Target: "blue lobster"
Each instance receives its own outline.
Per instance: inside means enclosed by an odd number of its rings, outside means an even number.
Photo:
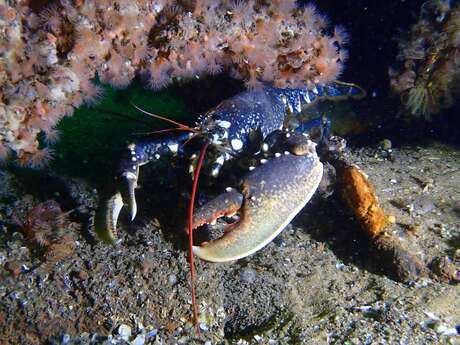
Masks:
[[[107,200],[99,215],[96,230],[102,238],[113,240],[120,211],[126,204],[133,221],[137,212],[135,190],[137,186],[140,166],[167,156],[184,155],[183,145],[190,140],[199,140],[209,147],[205,157],[205,168],[209,175],[217,179],[223,166],[257,147],[254,151],[261,165],[257,167],[249,167],[249,172],[238,186],[215,198],[199,209],[193,217],[193,229],[205,224],[214,223],[217,218],[238,212],[241,216],[236,223],[230,224],[223,237],[199,246],[193,246],[193,252],[201,258],[210,261],[224,261],[235,260],[251,254],[263,247],[276,237],[305,205],[317,189],[323,175],[323,167],[316,153],[315,144],[304,137],[312,124],[323,126],[326,139],[328,124],[322,118],[291,128],[290,119],[295,118],[304,108],[320,100],[360,99],[365,96],[365,91],[353,84],[336,81],[322,86],[317,84],[312,88],[293,88],[281,89],[266,85],[258,89],[244,91],[224,101],[200,117],[195,127],[191,128],[174,122],[178,127],[176,132],[165,138],[145,138],[129,144],[120,163],[115,180],[118,187],[114,194]],[[194,152],[191,156],[190,172],[195,172],[198,154]],[[272,153],[274,147],[282,152]]]

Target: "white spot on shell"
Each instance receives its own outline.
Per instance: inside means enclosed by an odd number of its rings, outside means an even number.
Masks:
[[[157,154],[155,154],[155,158],[158,159],[160,158],[160,156],[157,152]]]
[[[176,153],[178,150],[178,145],[177,143],[175,144],[169,144],[168,147],[171,152]]]
[[[218,134],[214,133],[216,134],[213,134],[212,138],[212,142],[215,144],[220,144],[220,140]]]
[[[211,172],[211,174],[213,177],[217,177],[219,173],[219,169],[216,167],[217,168],[213,168]]]
[[[226,129],[230,127],[231,125],[232,124],[228,121],[222,120],[217,120],[216,122],[218,126],[223,127],[221,128],[226,128]]]
[[[232,139],[231,141],[231,145],[234,150],[238,150],[237,151],[242,149],[243,145],[242,141],[239,139]]]
[[[275,153],[275,157],[279,157],[282,155],[279,153]]]
[[[128,179],[136,180],[137,178],[135,174],[131,172],[126,172],[122,174],[124,175],[122,176],[124,176]]]
[[[260,162],[261,164],[265,164],[267,161],[267,159],[261,159]]]
[[[285,155],[289,155],[291,153],[287,151],[284,152]]]
[[[224,156],[220,156],[216,159],[216,163],[220,165],[223,165],[225,160],[224,161]]]
[[[298,98],[296,104],[296,112],[301,112],[302,108],[301,107],[301,103],[300,98]]]
[[[137,161],[137,158],[133,156],[131,159],[134,163],[135,162]]]
[[[269,148],[267,143],[264,143],[262,146],[262,150],[265,152],[267,152]]]
[[[250,166],[249,169],[249,171],[252,171],[256,168],[254,166]]]
[[[226,192],[230,192],[234,189],[231,187],[227,187],[226,190]]]

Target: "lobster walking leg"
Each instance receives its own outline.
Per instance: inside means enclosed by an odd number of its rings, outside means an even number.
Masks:
[[[180,153],[182,144],[190,139],[193,133],[182,133],[158,139],[144,138],[128,145],[124,152],[115,177],[115,190],[108,199],[101,202],[101,206],[102,212],[98,212],[95,224],[95,230],[101,238],[111,243],[114,239],[118,217],[124,205],[128,206],[131,220],[134,220],[137,212],[137,204],[135,194],[135,190],[137,186],[140,166],[159,159],[164,156],[174,156]]]

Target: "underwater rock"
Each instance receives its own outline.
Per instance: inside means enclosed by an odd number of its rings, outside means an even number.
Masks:
[[[408,282],[427,275],[428,271],[423,261],[417,257],[417,255],[411,251],[401,238],[384,229],[391,223],[386,216],[383,209],[379,206],[377,197],[374,189],[362,171],[357,167],[344,162],[339,162],[338,167],[338,176],[340,193],[342,198],[360,223],[362,228],[372,242],[376,255],[384,269],[393,275],[398,281]]]
[[[347,165],[342,167],[339,176],[341,188],[341,195],[346,204],[348,205],[362,225],[366,232],[371,236],[376,236],[380,234],[387,224],[387,219],[383,209],[379,206],[377,198],[373,189],[364,173],[355,166]]]

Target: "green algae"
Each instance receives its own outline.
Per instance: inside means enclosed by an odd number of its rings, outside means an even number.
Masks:
[[[133,104],[150,112],[162,115],[180,121],[186,121],[191,118],[183,101],[173,87],[157,92],[143,88],[140,82],[136,81],[127,88],[122,90],[117,89],[104,85],[103,99],[94,107],[83,106],[77,109],[72,116],[64,118],[57,127],[61,134],[59,141],[53,147],[56,155],[52,165],[55,171],[66,175],[82,177],[98,184],[102,182],[112,175],[120,153],[127,142],[141,136],[158,129],[172,127],[168,124],[150,117],[135,109]]]

